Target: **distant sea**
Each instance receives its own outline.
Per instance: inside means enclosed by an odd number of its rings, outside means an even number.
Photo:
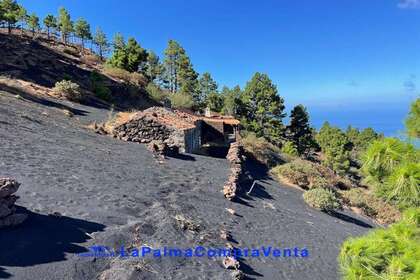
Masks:
[[[371,102],[362,102],[358,104],[355,102],[341,103],[332,105],[330,104],[306,104],[310,117],[310,121],[312,126],[319,129],[326,120],[333,126],[337,126],[344,130],[350,125],[355,128],[362,129],[370,127],[376,131],[390,137],[404,137],[404,133],[405,127],[404,123],[409,111],[411,102],[414,99],[402,98],[392,102],[389,100],[383,102],[379,101],[375,103]],[[287,111],[290,112],[290,107]]]

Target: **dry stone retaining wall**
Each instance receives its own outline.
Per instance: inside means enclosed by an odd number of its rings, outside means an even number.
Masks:
[[[243,169],[243,165],[245,160],[244,149],[240,142],[235,142],[230,145],[230,148],[226,157],[230,163],[231,167],[230,168],[230,174],[228,180],[224,186],[223,191],[224,195],[227,199],[231,200],[236,197],[241,190],[240,182],[244,179]]]
[[[116,127],[114,127],[112,132],[113,136],[121,140],[148,144],[154,141],[162,142],[170,148],[175,149],[181,152],[186,152],[191,153],[200,146],[201,132],[200,127],[189,120],[182,119],[176,113],[164,108],[152,107],[135,115],[128,121]]]

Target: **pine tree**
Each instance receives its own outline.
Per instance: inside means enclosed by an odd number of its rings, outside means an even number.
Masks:
[[[197,93],[198,89],[198,75],[193,68],[191,62],[184,49],[174,40],[170,40],[167,47],[165,51],[165,58],[164,62],[165,70],[165,76],[168,83],[168,88],[170,92],[174,93],[181,92],[179,93],[190,95],[196,103],[198,99]]]
[[[58,26],[61,33],[62,40],[64,44],[67,44],[69,35],[73,32],[73,23],[69,14],[65,8],[63,7],[62,7],[59,9]]]
[[[82,52],[84,52],[84,46],[85,40],[89,40],[92,39],[91,31],[90,30],[90,26],[87,22],[87,21],[82,18],[79,18],[75,23],[74,27],[75,35],[81,39],[82,45]]]
[[[47,35],[48,39],[50,39],[50,35],[51,29],[53,29],[57,28],[57,20],[53,15],[49,14],[44,18],[44,24],[47,29]]]
[[[21,12],[22,7],[18,5],[17,1],[13,0],[2,0],[0,3],[0,9],[2,12],[1,19],[7,23],[8,30],[8,34],[11,34],[12,28],[19,20],[19,16]]]
[[[209,96],[212,94],[217,93],[218,86],[211,76],[210,73],[206,72],[201,75],[201,76],[198,82],[199,84],[199,91],[198,98],[197,102],[199,103],[200,107],[207,106],[209,105]],[[217,96],[218,95],[213,95],[211,99],[217,103],[219,103]],[[217,106],[212,106],[215,107],[219,107]],[[213,105],[215,105],[214,102]]]
[[[35,15],[37,14],[33,13],[29,16],[28,21],[28,25],[31,30],[32,34],[32,37],[36,36],[35,35],[36,29],[37,31],[40,27],[39,22],[39,18]]]
[[[343,174],[349,170],[350,164],[349,160],[350,156],[349,152],[351,149],[351,143],[344,132],[342,132],[339,128],[330,126],[329,122],[325,122],[316,137],[317,142],[321,148],[322,152],[323,152],[325,157],[323,161],[323,164],[333,169],[337,174]]]
[[[104,32],[99,28],[97,28],[95,35],[93,39],[94,44],[97,46],[100,58],[102,60],[104,55],[109,49],[109,44],[107,40],[107,38]]]
[[[311,128],[310,127],[309,119],[309,115],[306,109],[303,105],[297,105],[292,109],[290,117],[290,123],[287,127],[286,132],[287,130],[287,136],[292,143],[293,143],[296,148],[299,155],[307,155],[310,151],[314,144],[314,141]]]
[[[124,38],[121,33],[117,33],[114,37],[113,44],[113,52],[111,57],[109,58],[108,63],[114,67],[120,68],[121,69],[125,69],[127,63],[126,46]]]
[[[278,95],[277,89],[268,76],[257,72],[247,84],[245,90],[241,97],[241,102],[244,107],[241,111],[242,122],[247,130],[251,131],[256,133],[258,137],[264,137],[273,143],[279,143],[281,137],[284,129],[282,119],[285,115],[283,112],[285,107],[283,98]]]
[[[179,72],[178,70],[179,76],[179,81],[181,86],[180,89],[180,93],[183,94],[188,95],[192,97],[194,103],[194,107],[198,107],[199,103],[198,92],[198,73],[194,69],[192,64],[189,58],[183,50],[180,57]]]
[[[179,85],[178,70],[179,72],[179,61],[181,53],[182,48],[181,47],[177,42],[173,40],[169,40],[167,48],[165,50],[165,58],[164,62],[166,74],[166,78],[168,82],[168,89],[169,89],[171,93],[176,93],[178,91]]]
[[[222,90],[221,94],[223,97],[224,102],[222,110],[223,114],[228,115],[235,116],[239,114],[241,105],[240,104],[241,94],[242,94],[241,90],[239,86],[235,86],[233,89],[229,89],[229,88],[225,86]]]
[[[24,26],[28,20],[27,10],[22,6],[20,6],[18,16],[18,20],[21,24],[21,32],[23,35],[24,31]]]
[[[134,38],[129,38],[129,39],[126,45],[121,34],[117,33],[114,39],[114,51],[111,57],[108,62],[115,67],[120,68],[126,70],[130,72],[135,72],[139,71],[141,65],[146,63],[147,59],[147,53],[138,43]]]
[[[420,98],[416,98],[418,99],[412,103],[410,112],[406,120],[406,124],[407,132],[410,137],[420,138]]]
[[[135,72],[139,71],[139,68],[141,64],[146,62],[147,60],[147,53],[134,38],[129,38],[125,49],[125,52],[127,56],[127,65],[123,68],[130,72]]]
[[[115,34],[113,41],[113,45],[114,51],[119,50],[121,50],[125,48],[125,42],[124,38],[122,34],[118,32],[118,33]]]
[[[222,95],[221,95],[217,92],[213,91],[208,94],[206,98],[206,106],[212,111],[217,112],[221,112],[224,104],[224,100]]]
[[[162,76],[164,70],[163,66],[160,62],[159,57],[152,51],[148,51],[146,66],[145,73],[149,80],[153,82],[154,81]]]

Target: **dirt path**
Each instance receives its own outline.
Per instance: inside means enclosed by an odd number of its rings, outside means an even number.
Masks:
[[[74,254],[86,251],[88,246],[95,244],[116,247],[123,244],[146,244],[156,248],[166,245],[184,248],[198,245],[222,247],[225,243],[220,237],[220,230],[225,228],[231,231],[237,247],[268,246],[293,246],[308,247],[311,256],[304,260],[292,259],[286,260],[259,258],[243,260],[242,266],[250,278],[265,279],[337,279],[336,259],[339,245],[347,236],[361,234],[367,230],[365,223],[358,225],[313,210],[304,205],[298,190],[282,187],[267,177],[242,204],[224,200],[220,191],[228,173],[228,164],[226,160],[192,155],[170,158],[162,165],[158,164],[143,145],[127,143],[96,134],[83,128],[82,124],[106,118],[107,110],[48,100],[17,99],[11,94],[3,92],[0,96],[0,176],[13,176],[23,184],[19,191],[21,211],[29,212],[30,219],[19,228],[0,231],[0,278],[21,279],[75,279],[94,279],[104,271],[115,276],[113,279],[229,279],[230,271],[223,269],[220,260],[201,258],[169,258],[155,259],[140,266],[130,260],[82,259]],[[201,227],[195,233],[180,229],[174,219],[175,215],[183,215]],[[61,109],[63,104],[76,112],[74,118],[68,118]],[[230,216],[224,208],[234,208],[239,216]]]

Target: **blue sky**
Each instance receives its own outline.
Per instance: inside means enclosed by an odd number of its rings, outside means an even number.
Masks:
[[[371,106],[401,103],[404,107],[419,93],[417,85],[420,80],[420,0],[262,0],[258,1],[240,0],[187,1],[183,0],[124,1],[108,0],[95,1],[55,0],[44,1],[20,0],[29,11],[34,11],[41,16],[56,12],[59,6],[66,6],[73,18],[84,17],[90,22],[93,29],[98,25],[112,38],[114,33],[120,31],[127,37],[134,36],[144,48],[151,49],[161,55],[169,39],[175,39],[185,48],[198,72],[210,72],[220,85],[245,85],[255,71],[267,73],[278,87],[280,95],[285,97],[288,107],[297,103],[320,107],[345,106]]]

